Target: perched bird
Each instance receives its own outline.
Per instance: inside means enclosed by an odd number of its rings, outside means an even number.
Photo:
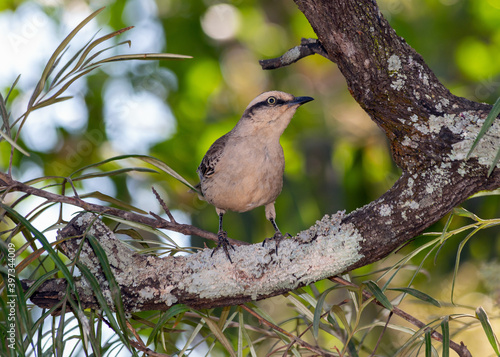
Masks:
[[[251,101],[245,110],[241,118],[232,130],[215,141],[205,155],[197,170],[200,180],[199,187],[206,201],[215,206],[219,219],[218,244],[212,253],[222,246],[228,258],[232,263],[228,250],[228,246],[234,249],[227,239],[227,235],[222,226],[223,216],[227,210],[239,212],[245,212],[264,205],[266,217],[272,224],[275,230],[275,234],[271,239],[276,240],[276,254],[279,242],[283,237],[275,221],[276,215],[274,204],[282,189],[285,160],[283,150],[280,144],[280,137],[290,122],[298,107],[314,99],[310,97],[295,97],[288,93],[277,91],[270,91],[261,94]]]

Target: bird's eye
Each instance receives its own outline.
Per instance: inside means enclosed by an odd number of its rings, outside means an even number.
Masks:
[[[270,105],[275,105],[277,101],[275,97],[272,96],[267,99],[267,103]]]

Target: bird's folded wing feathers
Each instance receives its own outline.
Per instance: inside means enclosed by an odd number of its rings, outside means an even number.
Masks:
[[[197,170],[200,177],[200,179],[209,177],[215,173],[217,164],[223,152],[226,145],[227,139],[227,134],[226,134],[215,141],[209,149],[202,160],[202,161]]]

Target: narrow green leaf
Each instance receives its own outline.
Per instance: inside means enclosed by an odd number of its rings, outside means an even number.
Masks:
[[[446,242],[448,234],[448,231],[454,216],[455,215],[451,214],[448,217],[439,239],[440,241],[439,247],[437,249],[434,258],[434,264],[438,263],[437,262],[438,257],[441,250],[444,246]]]
[[[447,315],[443,320],[441,324],[442,333],[443,339],[442,345],[443,347],[442,357],[449,357],[450,342],[449,325],[449,318]]]
[[[473,195],[468,198],[468,200],[474,198],[476,198],[486,196],[500,195],[500,189],[494,189],[496,190],[489,191],[483,190],[485,191],[480,191]]]
[[[121,328],[124,337],[127,341],[126,345],[130,350],[130,345],[128,342],[128,329],[126,321],[125,312],[121,295],[121,291],[112,271],[106,253],[98,241],[95,237],[91,235],[86,236],[94,252],[99,261],[102,270],[104,274],[109,285],[109,288],[114,305],[116,314],[115,315]]]
[[[44,87],[48,77],[53,68],[53,66],[57,59],[60,53],[67,47],[70,42],[74,37],[81,29],[101,12],[104,10],[104,6],[91,14],[86,18],[76,27],[70,33],[61,43],[56,49],[48,61],[40,79],[29,101],[28,108],[31,108],[33,104],[38,96],[42,91]]]
[[[250,303],[245,304],[258,314],[265,319],[272,323],[276,325],[278,324],[273,318],[265,309],[261,309],[257,304],[254,304],[250,302]]]
[[[484,136],[491,126],[496,117],[500,114],[500,96],[496,101],[484,122],[477,136],[466,157],[467,160],[471,156],[472,152],[479,142],[483,136]]]
[[[431,332],[429,329],[425,331],[424,339],[425,343],[425,357],[431,357],[432,355],[432,345],[431,336]]]
[[[431,240],[410,252],[409,254],[402,258],[395,264],[388,268],[386,272],[381,275],[378,279],[379,281],[383,278],[390,274],[394,270],[393,274],[387,278],[387,280],[382,289],[384,292],[390,284],[390,283],[396,276],[400,270],[406,267],[408,262],[417,255],[424,251],[428,248],[433,246],[436,244],[436,240]]]
[[[74,177],[81,172],[82,172],[91,168],[93,168],[98,167],[111,162],[116,161],[132,158],[140,158],[145,156],[146,155],[140,155],[131,154],[127,155],[121,155],[109,158],[96,163],[90,164],[80,168],[75,171],[68,176],[72,178]]]
[[[179,357],[183,357],[185,355],[184,354],[191,344],[192,342],[198,334],[201,329],[205,324],[205,322],[202,318],[201,320],[193,330],[191,334],[187,340],[183,348],[178,354]]]
[[[433,304],[434,306],[441,307],[440,303],[435,299],[429,295],[426,294],[418,290],[411,288],[390,288],[387,290],[400,291],[406,293],[415,297],[423,301]]]
[[[158,159],[150,156],[140,155],[136,155],[135,157],[143,161],[153,165],[166,173],[170,175],[196,192],[200,191],[197,189],[192,185],[185,179],[174,170],[167,165],[165,163]]]
[[[293,303],[297,309],[298,312],[311,321],[313,321],[314,317],[314,315],[304,303],[303,303],[292,294],[287,294],[286,297],[289,301]]]
[[[456,207],[452,209],[452,214],[458,216],[469,218],[477,222],[482,221],[478,216],[473,213],[462,207]]]
[[[12,92],[17,84],[19,80],[21,75],[18,75],[14,82],[11,86],[7,95],[5,99],[3,97],[0,92],[0,115],[2,119],[2,125],[0,129],[0,132],[4,130],[5,129],[6,134],[10,139],[11,133],[11,126],[9,122],[10,117],[10,113],[7,110],[7,103]],[[12,127],[14,126],[13,124]]]
[[[43,309],[40,317],[38,321],[36,322],[35,323],[33,327],[37,325],[37,322],[41,322],[38,327],[36,327],[32,330],[38,330],[37,333],[38,338],[37,339],[37,348],[35,354],[37,356],[43,356],[42,347],[44,324],[46,316],[44,316],[45,309]],[[58,304],[55,305],[58,306]]]
[[[77,265],[80,270],[82,274],[87,280],[91,286],[95,296],[98,301],[101,308],[105,313],[108,318],[108,322],[113,330],[118,336],[122,342],[126,345],[129,350],[132,351],[130,346],[129,341],[125,336],[114,316],[113,312],[110,308],[107,301],[102,293],[102,289],[93,273],[84,265],[77,261]]]
[[[133,157],[136,155],[121,155],[113,157],[101,161],[96,163],[94,163],[81,167],[69,175],[69,177],[73,178],[74,177],[81,172],[82,172],[91,168],[93,168],[98,167],[110,162],[117,161],[124,159],[131,158],[129,157]]]
[[[353,342],[352,338],[348,340],[347,347],[348,352],[349,350],[349,355],[352,357],[357,357],[359,356],[357,352],[355,343]]]
[[[20,315],[16,315],[16,329],[22,333],[26,332],[25,338],[34,349],[35,347],[32,328],[30,328],[32,324],[31,319],[31,314],[28,310],[27,304],[28,298],[26,297],[17,273],[14,276],[14,291],[7,285],[8,289],[2,290],[6,291],[6,295],[15,295],[15,307]],[[12,277],[11,273],[6,269],[1,272],[5,275],[2,276],[3,283],[7,284],[8,279]],[[8,252],[8,248],[4,241],[0,246],[0,250],[3,256],[7,258]],[[2,300],[2,305],[9,311],[11,310],[5,306],[6,301]],[[9,313],[5,313],[3,317],[9,316]],[[7,324],[3,325],[7,327]]]
[[[119,229],[113,232],[117,235],[120,234],[125,235],[133,239],[131,241],[135,241],[140,244],[147,249],[158,249],[155,247],[151,248],[148,243],[137,230],[133,229]],[[157,241],[153,242],[153,243],[157,244],[158,242]]]
[[[150,53],[148,54],[126,54],[113,56],[99,61],[92,64],[99,65],[104,63],[116,61],[137,60],[158,60],[181,59],[189,59],[193,58],[192,56],[164,53]]]
[[[218,326],[217,323],[208,317],[204,317],[203,319],[211,331],[215,336],[217,339],[223,346],[230,355],[232,357],[236,357],[236,353],[235,353],[234,349],[229,341],[222,331]]]
[[[485,310],[480,306],[479,306],[476,310],[475,314],[481,323],[483,329],[491,345],[497,356],[500,356],[500,352],[497,338],[494,333],[488,317]]]
[[[331,311],[333,312],[337,319],[339,319],[343,326],[343,329],[346,330],[347,334],[351,336],[351,326],[350,326],[346,316],[345,313],[340,306],[336,305],[332,306]]]
[[[408,353],[402,353],[422,339],[426,331],[430,329],[432,331],[436,329],[437,327],[441,325],[442,321],[439,319],[430,322],[420,328],[416,331],[411,328],[406,328],[402,326],[398,325],[393,325],[392,328],[393,329],[404,333],[410,335],[409,339],[399,348],[397,352],[392,355],[397,356],[408,356]],[[389,327],[392,325],[390,324],[387,326]]]
[[[58,97],[77,80],[98,67],[93,67],[79,73],[69,80],[54,94],[48,98],[33,105],[30,108],[31,111],[50,105],[54,104],[68,99],[72,97]],[[26,116],[23,120],[23,123],[26,119]]]
[[[257,354],[255,348],[246,328],[244,322],[244,318],[243,309],[240,307],[238,307],[239,315],[239,324],[242,329],[243,336],[247,342],[249,347],[251,356],[253,357],[257,357]]]
[[[7,110],[6,102],[0,92],[0,115],[2,119],[2,124],[0,128],[0,132],[1,131],[5,129],[6,131],[7,136],[11,136],[11,128],[9,122],[10,115]]]
[[[71,59],[69,59],[52,79],[51,88],[55,88],[58,84],[62,82],[68,77],[71,75],[71,71],[63,77],[59,82],[59,80],[66,70],[78,57],[81,53],[90,43],[97,34],[97,33],[92,36],[92,37],[84,46],[75,53]],[[61,54],[61,56],[59,56],[59,59],[62,58],[62,57],[69,47],[67,47]],[[60,61],[58,60],[57,60],[58,63]]]
[[[65,345],[63,340],[64,336],[65,323],[66,319],[66,311],[67,307],[66,303],[63,302],[62,308],[61,310],[61,314],[57,327],[55,337],[55,347],[57,352],[56,356],[58,357],[62,357],[63,355],[64,347]]]
[[[175,316],[182,314],[185,312],[190,310],[188,307],[182,304],[172,305],[165,313],[163,313],[161,317],[155,325],[148,338],[146,345],[150,345],[153,340],[160,330],[169,320]]]
[[[174,170],[160,160],[151,156],[143,155],[130,154],[128,155],[121,155],[117,156],[92,164],[88,165],[77,170],[69,176],[72,177],[81,172],[93,167],[97,167],[113,161],[118,161],[120,160],[133,158],[134,159],[138,159],[144,162],[151,164],[159,169],[175,178],[193,190],[196,192],[200,191],[193,186],[185,179]]]
[[[25,296],[28,300],[34,292],[35,293],[42,284],[47,280],[54,277],[54,274],[57,273],[57,269],[54,269],[40,276],[30,287],[30,288],[26,291]]]
[[[139,213],[142,214],[146,214],[148,213],[136,207],[125,202],[115,198],[102,193],[98,191],[94,191],[80,196],[82,199],[90,197],[99,199],[99,200],[113,204],[119,207],[130,211],[134,211]]]
[[[97,51],[86,59],[82,64],[82,68],[86,67],[87,66],[91,66],[95,64],[89,62],[91,62],[91,61],[103,53],[110,50],[111,49],[127,44],[128,44],[130,49],[131,45],[131,41],[130,40],[126,40],[112,45],[108,47],[101,50]]]
[[[241,315],[242,317],[241,310],[239,314],[239,318],[238,331],[237,350],[237,356],[239,357],[243,357],[243,325],[241,322]]]
[[[19,74],[16,78],[12,85],[11,86],[7,95],[4,102],[5,104],[8,101],[11,94],[18,82],[21,76],[21,74]]]
[[[32,224],[17,212],[10,207],[0,202],[0,206],[7,211],[11,215],[15,217],[21,224],[29,230],[42,245],[49,255],[55,264],[59,269],[67,281],[68,284],[71,288],[73,292],[75,289],[73,277],[66,266],[62,261],[43,234],[33,227]]]
[[[376,283],[370,280],[368,281],[363,282],[374,296],[376,300],[389,310],[392,311],[393,307],[389,300]]]
[[[495,168],[500,159],[500,147],[499,147],[490,167],[488,171],[488,172],[487,176],[489,177]]]
[[[333,286],[324,291],[318,299],[314,313],[313,322],[313,335],[316,339],[318,338],[320,322],[323,309],[324,300],[328,294],[329,293],[333,290],[337,288],[336,286]]]
[[[79,60],[78,61],[70,72],[74,72],[80,69],[82,64],[85,60],[89,53],[97,46],[103,42],[114,37],[123,33],[133,28],[133,26],[128,26],[130,27],[123,28],[103,36],[93,41],[88,45],[82,53]]]
[[[452,304],[456,304],[454,302],[454,291],[457,275],[458,277],[458,269],[459,269],[461,253],[465,245],[473,236],[473,235],[485,227],[481,225],[475,229],[470,233],[460,242],[455,260],[455,264],[453,277],[452,280],[451,297],[450,299]]]
[[[40,102],[33,106],[33,110],[40,109],[47,106],[51,105],[68,100],[73,98],[73,96],[69,96],[59,97],[53,96],[48,99]],[[64,90],[68,88],[66,87],[65,87]]]
[[[132,167],[128,168],[124,168],[110,171],[95,172],[89,173],[73,178],[72,179],[73,182],[101,177],[107,177],[119,175],[124,173],[133,172],[139,172],[158,173],[158,171],[152,169],[141,167]]]
[[[179,249],[181,248],[174,240],[163,232],[155,228],[151,228],[151,227],[145,224],[140,223],[126,220],[121,218],[103,213],[102,216],[106,216],[105,217],[128,226],[143,230],[144,231],[149,232],[162,237],[168,241],[175,247]]]
[[[228,306],[224,307],[219,317],[219,320],[218,325],[220,329],[223,329],[225,322],[226,322],[230,312],[231,308],[231,306]]]
[[[30,157],[30,154],[21,147],[11,138],[5,133],[1,131],[0,132],[0,136],[2,137],[10,144],[19,151],[26,156]]]

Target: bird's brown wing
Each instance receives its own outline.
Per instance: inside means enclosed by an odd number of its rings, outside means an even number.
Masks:
[[[200,180],[207,178],[211,176],[215,173],[217,164],[223,152],[226,145],[227,139],[227,134],[226,134],[215,141],[209,149],[202,160],[202,161],[197,170]]]

